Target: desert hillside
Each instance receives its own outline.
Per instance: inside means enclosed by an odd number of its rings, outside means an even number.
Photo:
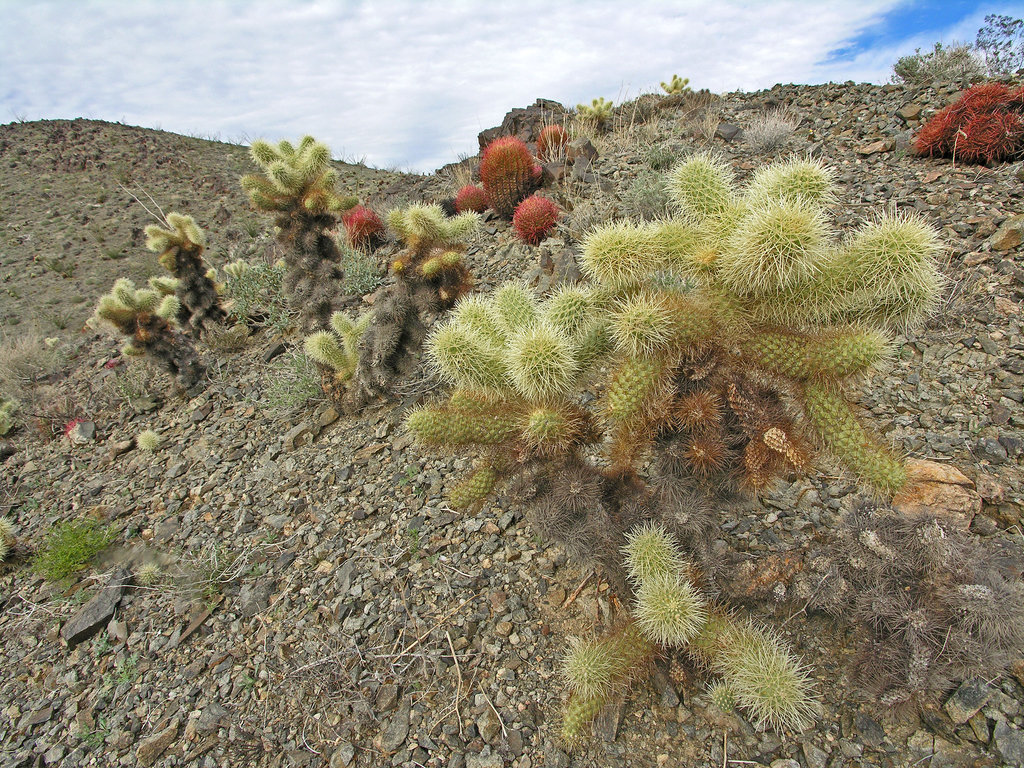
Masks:
[[[325,399],[294,324],[257,311],[242,332],[211,334],[196,344],[208,372],[200,385],[183,391],[151,361],[121,355],[119,341],[83,324],[118,276],[142,281],[162,272],[141,231],[158,209],[192,214],[210,238],[206,258],[218,270],[239,257],[267,265],[278,257],[270,217],[252,209],[237,180],[255,169],[244,147],[97,121],[72,120],[0,126],[0,339],[8,368],[17,342],[50,353],[24,385],[15,427],[1,444],[0,514],[13,522],[14,551],[0,566],[0,764],[13,766],[439,766],[467,768],[604,766],[826,768],[845,766],[998,766],[1024,763],[1024,657],[999,679],[956,681],[909,706],[888,707],[857,684],[853,670],[872,663],[861,626],[814,610],[787,592],[788,581],[821,551],[864,489],[824,455],[810,471],[731,508],[714,510],[717,594],[735,611],[774,628],[805,661],[821,704],[820,717],[804,731],[759,729],[740,711],[724,712],[709,701],[707,672],[679,653],[652,660],[651,673],[605,708],[583,748],[571,751],[558,735],[565,690],[559,669],[570,639],[613,624],[624,607],[602,576],[534,533],[515,499],[502,494],[471,513],[452,511],[446,493],[472,462],[461,454],[425,450],[404,429],[407,413],[444,387],[424,360],[386,402],[348,416]],[[575,163],[548,168],[543,192],[564,211],[551,236],[535,247],[519,240],[510,224],[488,213],[468,242],[466,262],[481,294],[508,280],[523,280],[539,293],[579,278],[580,239],[595,225],[612,219],[658,219],[671,210],[662,177],[677,161],[706,148],[729,163],[742,182],[767,163],[796,154],[820,159],[835,170],[838,198],[828,211],[835,229],[849,231],[889,208],[916,212],[940,231],[947,284],[940,309],[922,328],[896,338],[890,360],[858,384],[857,399],[871,428],[899,453],[929,462],[940,489],[934,511],[955,517],[1018,578],[1024,565],[1024,340],[1020,308],[1024,302],[1024,163],[978,166],[917,157],[909,149],[915,130],[960,91],[958,83],[924,88],[845,83],[690,98],[648,95],[618,107],[606,131],[579,131]],[[383,213],[399,204],[448,199],[472,174],[474,158],[424,177],[337,163],[338,188]],[[57,582],[45,579],[32,559],[55,526],[85,518],[110,541],[87,568]],[[503,128],[533,142],[543,122],[573,122],[558,104],[510,112]],[[373,305],[396,244],[390,241],[373,253],[368,281],[354,288],[349,305]],[[769,114],[786,125],[771,142],[760,131]],[[137,439],[145,429],[159,433],[157,450],[142,450]]]

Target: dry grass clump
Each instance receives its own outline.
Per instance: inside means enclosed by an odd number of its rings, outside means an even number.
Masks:
[[[42,334],[30,332],[4,338],[0,342],[0,393],[13,397],[22,397],[26,391],[42,379],[51,374],[60,366],[63,357],[57,340],[44,338]]]
[[[799,118],[792,113],[787,107],[776,107],[754,118],[743,134],[747,142],[755,152],[762,153],[775,152],[784,146],[799,124]]]

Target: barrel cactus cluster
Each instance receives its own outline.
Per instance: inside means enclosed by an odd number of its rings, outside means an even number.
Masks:
[[[525,144],[520,139],[513,137],[502,137],[491,142],[484,151],[481,160],[479,170],[481,182],[489,205],[500,217],[511,219],[517,205],[539,186],[543,170],[537,165]]]

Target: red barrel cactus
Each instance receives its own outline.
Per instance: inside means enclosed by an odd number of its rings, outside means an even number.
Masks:
[[[484,212],[488,206],[488,201],[485,191],[480,187],[472,184],[468,184],[459,189],[455,198],[455,208],[457,213],[473,212],[480,213]]]
[[[379,216],[371,209],[362,205],[356,205],[343,215],[342,220],[349,244],[354,247],[374,247],[382,243],[385,238],[385,227]]]
[[[524,200],[516,207],[513,218],[513,224],[520,239],[529,244],[536,245],[546,238],[558,219],[559,209],[555,203],[543,197],[532,195]]]
[[[537,153],[539,158],[546,162],[556,161],[565,153],[565,149],[569,141],[569,134],[561,124],[553,124],[544,127],[540,132],[537,142]]]
[[[1024,87],[1013,89],[1001,83],[989,83],[971,87],[957,101],[940,111],[919,131],[913,146],[919,155],[947,157],[973,163],[988,163],[1015,159],[1024,155]]]
[[[540,185],[541,169],[535,162],[524,142],[514,137],[502,137],[495,140],[484,150],[480,165],[480,177],[491,208],[499,215],[507,219],[511,218],[518,204]]]

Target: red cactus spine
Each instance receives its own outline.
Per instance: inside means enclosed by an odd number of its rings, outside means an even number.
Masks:
[[[537,154],[540,159],[547,162],[558,160],[564,153],[569,140],[569,134],[561,124],[551,124],[542,129],[537,141]]]
[[[456,213],[473,212],[481,213],[485,211],[488,206],[488,202],[486,194],[482,188],[475,185],[470,184],[462,187],[456,195],[455,202]]]
[[[558,207],[551,201],[542,197],[532,195],[524,200],[516,207],[513,219],[513,224],[520,239],[529,244],[535,245],[544,240],[556,223],[559,213]]]
[[[540,166],[536,165],[526,146],[520,139],[513,137],[502,137],[492,142],[484,151],[480,166],[480,175],[484,190],[491,206],[497,214],[507,219],[513,215],[516,206],[539,185],[541,170]]]
[[[362,205],[356,205],[343,215],[342,220],[349,244],[355,247],[375,247],[383,242],[385,238],[385,227],[379,216],[371,209]]]

